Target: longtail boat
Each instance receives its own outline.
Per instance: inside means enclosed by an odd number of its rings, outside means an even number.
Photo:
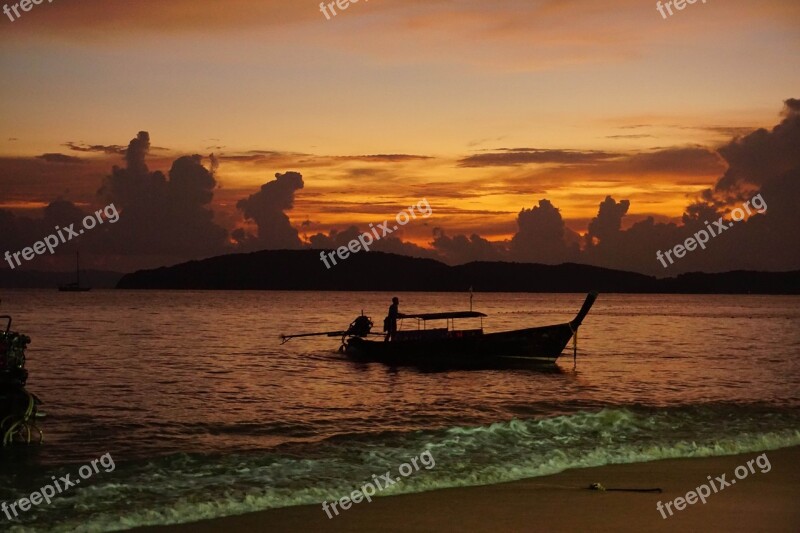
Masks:
[[[462,369],[477,368],[507,368],[554,364],[572,339],[577,339],[578,330],[598,295],[595,291],[587,295],[581,308],[573,320],[565,323],[500,332],[484,333],[483,326],[484,313],[474,311],[410,314],[401,314],[400,319],[417,319],[417,329],[399,330],[388,340],[384,334],[372,333],[372,320],[363,314],[355,319],[347,330],[296,335],[281,335],[283,342],[296,337],[323,335],[332,337],[341,336],[341,351],[353,360],[379,362],[394,366],[409,366]],[[481,319],[480,327],[471,329],[455,329],[455,321],[462,319]],[[428,328],[428,322],[445,321],[444,327]]]

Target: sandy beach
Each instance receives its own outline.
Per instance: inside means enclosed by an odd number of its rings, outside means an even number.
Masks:
[[[137,531],[188,532],[237,531],[476,531],[725,531],[757,531],[800,532],[800,446],[778,450],[722,457],[681,459],[570,470],[555,475],[496,485],[438,490],[423,493],[377,498],[371,503],[362,502],[330,520],[319,505],[298,506],[180,525],[137,529]],[[708,497],[705,505],[696,503],[663,518],[656,506],[681,496],[724,473],[727,481],[735,480],[735,468],[766,452],[770,467],[766,474],[754,463],[755,472]],[[607,488],[662,488],[664,493],[600,492],[585,489],[595,481]]]

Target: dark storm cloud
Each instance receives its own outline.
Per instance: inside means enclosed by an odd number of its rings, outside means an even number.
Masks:
[[[392,253],[414,257],[436,259],[441,259],[436,252],[436,251],[421,247],[414,243],[406,241],[394,236],[389,236],[375,242],[373,246],[374,250],[388,253]]]
[[[621,171],[634,174],[648,174],[657,173],[691,175],[707,175],[721,172],[724,168],[721,159],[714,151],[698,146],[667,148],[650,152],[635,154],[620,161],[610,164],[606,170],[613,171]]]
[[[622,220],[630,206],[630,202],[626,200],[616,203],[609,195],[600,205],[598,215],[589,223],[587,237],[590,241],[594,239],[606,240],[621,230]]]
[[[513,259],[519,261],[554,264],[577,260],[578,247],[574,240],[572,233],[565,225],[560,212],[549,200],[541,199],[538,204],[530,209],[522,209],[517,218],[518,230],[511,240],[510,247],[510,252]]]
[[[753,218],[740,231],[742,245],[747,247],[748,256],[775,269],[791,269],[800,268],[800,234],[797,230],[800,225],[800,211],[797,207],[800,202],[800,99],[789,99],[784,102],[783,120],[771,130],[759,129],[720,148],[719,152],[728,164],[728,169],[711,189],[707,190],[698,204],[708,210],[733,202],[739,203],[751,198],[755,191],[759,191],[769,207],[767,213]]]
[[[302,247],[302,243],[298,236],[298,231],[294,228],[285,212],[293,207],[295,193],[304,187],[302,175],[296,172],[288,172],[281,174],[276,172],[274,180],[264,184],[259,192],[253,194],[237,203],[237,208],[243,212],[245,219],[254,221],[258,228],[257,236],[245,235],[240,231],[233,236],[244,246],[274,249],[293,249]]]
[[[69,148],[74,151],[89,153],[100,153],[110,155],[125,155],[130,147],[118,145],[105,145],[99,144],[91,145],[81,142],[75,142],[69,141],[61,145]],[[156,151],[167,152],[171,151],[168,147],[148,146],[148,152]]]
[[[51,163],[78,164],[84,163],[85,161],[78,157],[70,156],[59,153],[47,153],[36,157],[36,158]]]
[[[583,151],[555,149],[515,148],[501,148],[491,153],[477,154],[460,159],[457,164],[462,167],[518,166],[518,165],[551,163],[562,164],[586,164],[609,160],[619,155],[600,151]]]
[[[75,224],[77,231],[83,218],[92,213],[92,211],[86,211],[68,201],[60,199],[48,204],[42,211],[42,216],[37,217],[19,216],[7,210],[0,209],[0,253],[21,251],[50,235],[57,235],[57,228],[65,228]],[[103,252],[102,243],[108,236],[112,226],[105,222],[75,239],[60,243],[55,254],[36,255],[32,261],[26,262],[20,267],[15,264],[15,268],[44,270],[53,269],[74,269],[74,252],[78,249],[92,253]],[[0,270],[10,268],[4,261],[0,266]]]
[[[647,273],[657,275],[673,275],[684,270],[684,265],[679,265],[670,272],[666,272],[656,260],[656,251],[669,249],[685,240],[691,233],[672,223],[657,223],[651,216],[636,223],[627,230],[614,231],[613,225],[624,207],[625,199],[618,203],[611,198],[607,198],[604,202],[609,208],[604,212],[601,204],[598,216],[589,223],[595,227],[604,227],[603,238],[587,239],[587,245],[581,254],[581,262],[609,268]]]
[[[168,175],[160,171],[149,171],[146,160],[150,147],[150,138],[148,132],[140,132],[130,143],[125,152],[126,168],[114,167],[111,175],[107,177],[99,193],[107,202],[113,202],[121,212],[120,220],[114,227],[114,239],[107,243],[109,248],[119,254],[140,254],[181,258],[211,255],[225,251],[227,231],[213,222],[213,211],[209,208],[216,182],[210,171],[203,167],[201,155],[179,157],[174,161]]]
[[[374,155],[339,156],[333,158],[340,161],[355,161],[379,163],[388,163],[414,161],[428,160],[433,158],[429,156],[402,154],[378,154]]]
[[[726,137],[734,138],[748,134],[758,128],[752,127],[720,126],[700,126],[691,129],[697,129],[716,133]]]
[[[447,236],[443,228],[434,228],[432,246],[440,255],[445,262],[452,264],[466,263],[476,261],[497,261],[507,259],[507,254],[504,249],[504,243],[493,243],[474,233],[468,237],[464,235]]]
[[[330,230],[328,234],[320,233],[315,234],[309,237],[308,240],[312,249],[326,249],[328,250],[337,248],[341,246],[347,246],[347,243],[356,238],[362,233],[356,226],[351,226],[341,231],[334,229]]]
[[[402,240],[394,236],[388,236],[375,241],[370,246],[370,250],[422,258],[428,258],[442,260],[443,258],[433,250],[421,247],[413,243]],[[310,236],[308,240],[312,249],[332,250],[342,246],[347,246],[350,241],[358,238],[363,233],[357,226],[350,226],[343,230],[332,229],[327,234],[319,233]]]
[[[656,148],[648,151],[622,155],[612,160],[605,160],[577,167],[565,167],[547,170],[549,175],[556,176],[568,170],[570,176],[607,176],[612,179],[624,180],[637,179],[644,175],[664,175],[674,179],[695,182],[697,177],[707,178],[724,172],[726,167],[724,160],[713,150],[699,146]]]
[[[213,152],[208,156],[210,164],[210,172],[213,178],[218,171],[220,166],[220,162],[217,156]]]
[[[457,199],[480,198],[486,195],[485,191],[481,190],[481,186],[482,180],[463,181],[456,184],[442,181],[436,182],[434,181],[416,184],[408,184],[405,186],[412,197],[424,197],[429,196],[441,199]]]
[[[501,258],[516,261],[551,263],[573,261],[664,276],[691,271],[727,271],[739,269],[788,270],[800,268],[800,211],[796,208],[800,200],[800,100],[787,100],[784,112],[784,120],[770,131],[758,130],[732,141],[715,152],[701,147],[666,148],[582,167],[589,174],[620,172],[650,174],[654,173],[702,175],[718,171],[722,174],[715,186],[686,208],[681,224],[656,221],[652,216],[643,219],[622,230],[631,205],[628,199],[617,200],[609,196],[599,203],[597,215],[589,221],[587,234],[581,244],[577,235],[566,227],[559,211],[550,201],[543,199],[531,209],[522,209],[517,218],[518,229],[509,243],[488,243],[479,236],[435,234],[434,247],[447,260],[461,262],[480,258],[490,244]],[[766,213],[757,213],[711,240],[706,249],[695,251],[666,269],[656,260],[656,252],[671,249],[759,193],[768,207]]]
[[[352,162],[389,164],[428,160],[433,158],[429,156],[405,154],[346,155],[332,156],[283,151],[259,150],[252,150],[241,153],[224,154],[219,156],[219,160],[243,163],[250,163],[262,165],[308,167],[325,167]]]
[[[64,164],[50,162],[41,157],[0,157],[0,204],[16,203],[20,204],[47,205],[57,196],[91,198],[97,189],[97,178],[109,169],[107,162],[88,159],[84,160],[84,164]]]
[[[539,196],[552,189],[565,189],[577,182],[583,182],[601,176],[603,182],[632,186],[640,189],[649,184],[642,181],[645,176],[661,176],[672,183],[696,186],[706,184],[711,176],[717,176],[727,168],[724,160],[719,154],[706,148],[698,147],[672,147],[627,155],[610,160],[581,165],[566,165],[543,169],[526,169],[521,172],[498,176],[491,182],[484,182],[480,190],[500,194],[533,195]]]
[[[115,145],[88,145],[83,143],[73,142],[67,142],[62,145],[74,151],[83,152],[92,152],[116,155],[124,155],[126,151],[125,146]]]
[[[779,178],[789,172],[800,168],[800,100],[790,99],[785,101],[784,120],[770,131],[762,128],[719,148],[718,152],[729,163],[729,168],[713,188],[715,192],[731,192],[749,186],[762,186]]]
[[[127,170],[132,174],[136,176],[142,176],[148,173],[148,169],[145,160],[150,148],[150,142],[149,133],[142,131],[135,138],[131,140],[125,154],[125,158],[127,165]]]
[[[269,164],[276,164],[280,165],[293,163],[300,159],[309,157],[309,155],[301,153],[277,151],[257,150],[253,150],[242,153],[234,154],[222,154],[217,157],[221,161],[225,161],[246,163]]]
[[[654,129],[673,129],[686,130],[705,131],[732,138],[748,134],[758,128],[751,126],[735,126],[713,125],[694,125],[690,126],[675,124],[637,124],[639,125],[621,126],[617,129],[641,129],[645,128]],[[608,136],[608,138],[627,138],[650,137],[656,136],[646,134],[638,135],[616,135]]]
[[[713,187],[705,191],[698,200],[687,206],[680,225],[655,222],[651,217],[636,223],[626,230],[619,229],[619,224],[628,207],[624,200],[619,203],[608,197],[601,205],[597,217],[591,222],[587,246],[582,255],[584,261],[597,265],[662,275],[691,271],[727,271],[739,269],[791,270],[800,268],[800,211],[796,208],[800,200],[800,100],[786,100],[783,120],[771,130],[759,129],[729,142],[718,150],[726,169]],[[711,240],[705,249],[688,254],[666,270],[655,261],[655,251],[670,249],[737,207],[753,198],[758,193],[767,207],[766,213],[757,213]]]
[[[557,176],[559,171],[569,171],[571,175],[578,174],[631,176],[638,177],[644,174],[664,174],[674,176],[706,176],[722,173],[725,168],[723,160],[716,152],[700,146],[686,146],[655,149],[651,151],[632,154],[618,154],[606,152],[563,150],[507,149],[505,151],[474,155],[460,160],[458,164],[463,167],[519,166],[530,164],[556,164],[561,166],[547,171],[553,176]],[[523,176],[516,178],[508,178],[503,180],[510,185],[521,181],[529,185],[530,177]]]

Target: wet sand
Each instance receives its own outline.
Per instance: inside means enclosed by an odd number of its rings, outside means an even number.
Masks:
[[[137,531],[184,532],[248,531],[293,532],[299,531],[392,532],[473,531],[477,532],[524,531],[766,531],[798,533],[800,525],[800,446],[778,450],[723,457],[665,460],[653,462],[570,470],[555,475],[494,485],[437,490],[423,493],[375,498],[371,503],[361,502],[329,520],[319,504],[291,507],[186,524],[138,529]],[[673,516],[663,517],[655,505],[683,497],[688,492],[724,473],[727,481],[735,480],[734,469],[765,452],[772,468],[764,474],[754,462],[755,472],[708,497],[705,504],[698,502],[678,512],[673,505]],[[662,488],[664,493],[602,492],[585,489],[595,481],[607,488]]]

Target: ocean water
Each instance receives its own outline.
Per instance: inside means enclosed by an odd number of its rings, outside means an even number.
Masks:
[[[15,329],[33,338],[28,352],[29,388],[44,400],[44,445],[0,450],[0,501],[13,502],[68,473],[76,480],[79,467],[110,453],[115,468],[104,469],[10,522],[0,513],[0,530],[106,531],[148,524],[165,524],[336,499],[427,451],[436,465],[417,471],[380,493],[386,495],[457,486],[488,484],[544,475],[575,467],[750,452],[800,444],[800,297],[753,296],[601,295],[580,330],[577,368],[573,368],[571,344],[555,370],[471,371],[431,372],[350,362],[337,352],[338,338],[314,337],[280,344],[278,334],[344,329],[363,308],[379,329],[393,293],[95,291],[81,295],[46,291],[4,291],[0,314],[13,314]],[[583,294],[477,294],[473,306],[491,316],[483,320],[486,332],[565,322],[573,317],[583,301]],[[464,309],[469,307],[468,295],[400,293],[402,313]]]

